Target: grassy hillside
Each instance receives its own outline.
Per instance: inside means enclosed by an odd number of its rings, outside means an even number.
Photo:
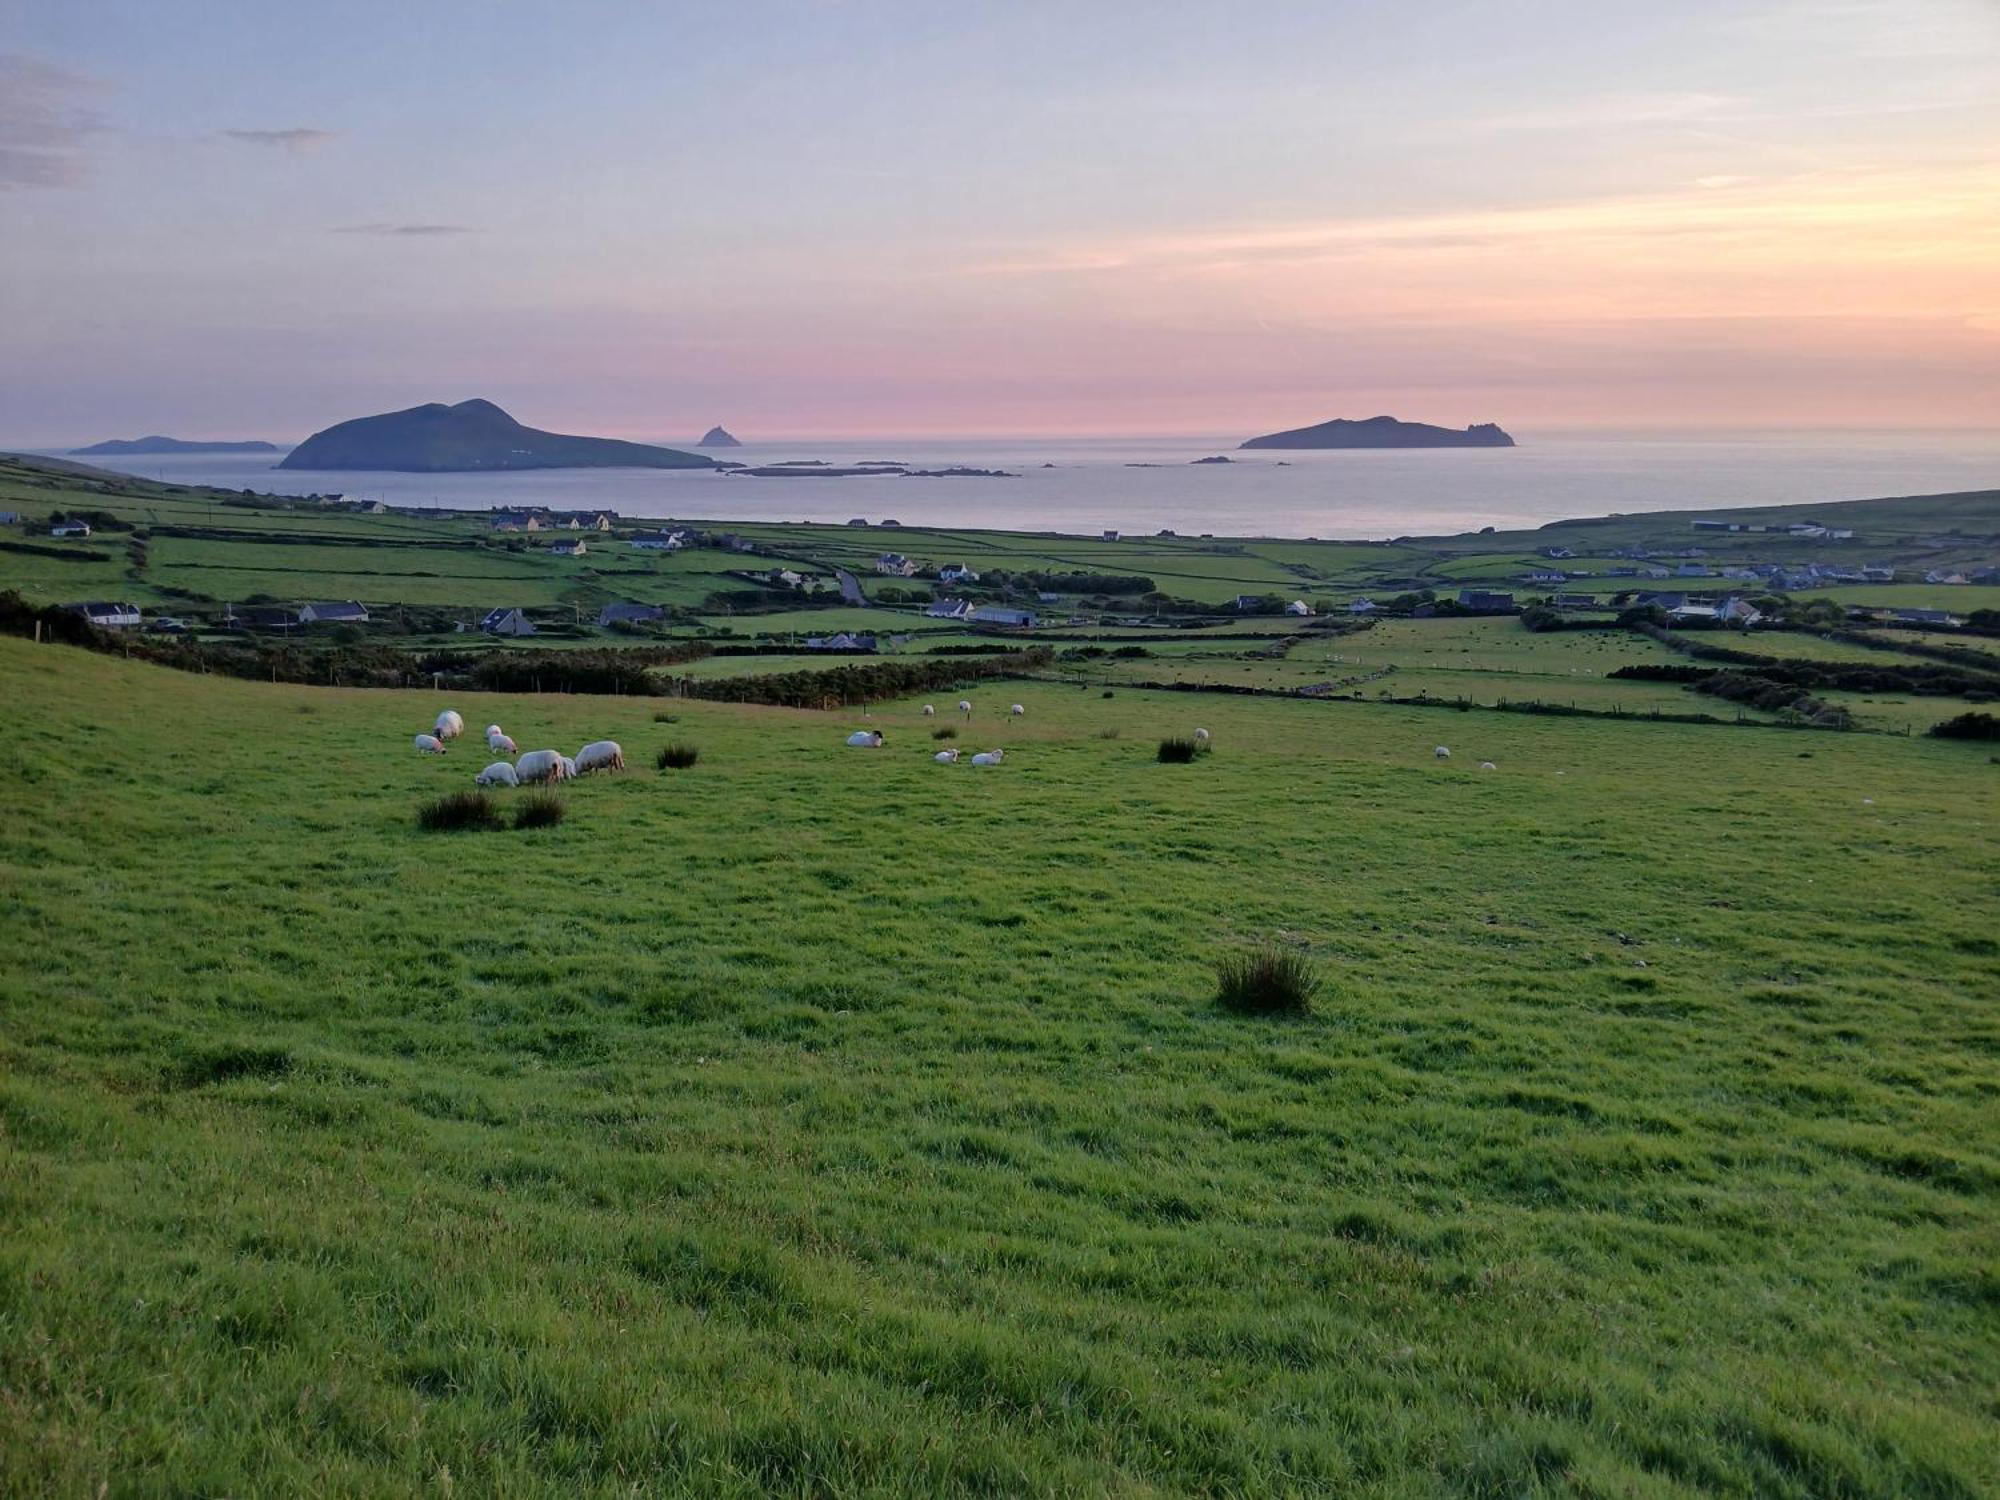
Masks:
[[[419,834],[416,804],[468,784],[481,752],[419,759],[407,739],[445,705],[432,695],[262,686],[0,638],[0,690],[21,758],[0,799],[0,1494],[1161,1494],[1953,1496],[1994,1494],[2000,1063],[2000,776],[1983,747],[1931,741],[991,684],[957,743],[1010,749],[993,772],[937,765],[916,702],[876,707],[884,751],[843,749],[853,717],[640,699],[462,696],[452,705],[532,746],[619,737],[635,769],[567,790],[568,821],[536,833]],[[1266,938],[1311,955],[1329,987],[1307,1020],[1251,1020],[1213,1005],[1215,958]],[[1201,722],[1216,752],[1188,766],[1157,765],[1153,741]],[[693,770],[654,772],[651,752],[671,737],[701,747]]]

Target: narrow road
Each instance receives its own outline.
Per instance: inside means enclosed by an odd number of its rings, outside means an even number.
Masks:
[[[868,602],[857,579],[850,573],[842,569],[834,568],[843,601],[851,605],[866,606]]]

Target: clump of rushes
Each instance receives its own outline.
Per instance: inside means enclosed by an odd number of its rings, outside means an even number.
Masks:
[[[659,752],[655,762],[659,769],[686,769],[695,765],[699,757],[699,752],[696,747],[676,742],[666,745]]]
[[[1202,747],[1194,738],[1174,736],[1162,739],[1158,745],[1157,759],[1163,763],[1184,764],[1194,762]]]
[[[546,791],[526,795],[515,804],[512,826],[517,830],[551,827],[561,824],[566,815],[565,803],[558,797]]]
[[[1301,1016],[1307,1014],[1323,982],[1311,959],[1296,951],[1267,944],[1254,949],[1229,955],[1217,964],[1218,1002],[1223,1008],[1240,1014]]]
[[[491,830],[502,827],[502,821],[493,797],[483,791],[461,791],[441,797],[419,808],[417,816],[418,827],[427,831]]]
[[[958,732],[954,726],[942,726],[932,730],[932,738],[938,741],[956,739]]]
[[[669,724],[679,722],[679,715],[669,712],[661,711],[654,714],[654,722]]]

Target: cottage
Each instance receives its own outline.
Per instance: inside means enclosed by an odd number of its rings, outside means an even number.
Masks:
[[[522,532],[534,532],[542,529],[543,522],[539,515],[531,512],[496,512],[490,520],[490,529],[499,533]]]
[[[298,612],[289,608],[273,606],[252,606],[240,608],[227,605],[223,623],[235,628],[249,630],[275,630],[288,631],[298,627],[303,623]]]
[[[1890,615],[1892,619],[1901,623],[1946,626],[1954,625],[1958,622],[1948,611],[1936,609],[1920,608],[1900,608],[1891,610]]]
[[[1670,612],[1684,608],[1688,602],[1688,596],[1683,593],[1641,592],[1636,596],[1635,603],[1639,606],[1654,606]]]
[[[601,610],[597,625],[606,628],[619,624],[636,624],[657,621],[664,617],[664,609],[660,606],[636,602],[621,601],[608,604]]]
[[[1762,612],[1746,600],[1733,597],[1723,601],[1715,609],[1715,617],[1724,623],[1747,627],[1758,623],[1763,617]]]
[[[967,601],[960,599],[938,599],[933,602],[926,611],[927,617],[934,618],[963,620],[970,612],[970,606]]]
[[[965,565],[958,563],[951,563],[940,568],[938,576],[941,583],[969,583],[978,581],[979,574]]]
[[[1375,612],[1378,608],[1371,599],[1364,596],[1351,601],[1347,607],[1348,611],[1352,614],[1359,615]]]
[[[1301,617],[1310,617],[1313,613],[1311,607],[1302,600],[1294,600],[1285,606],[1285,613],[1290,616]]]
[[[686,533],[679,531],[668,532],[663,530],[657,533],[633,537],[629,544],[635,549],[673,552],[681,550],[686,546],[687,540]]]
[[[1120,540],[1120,532],[1115,529],[1104,529],[1101,534],[1102,541],[1115,543]]]
[[[1461,608],[1477,612],[1513,612],[1515,608],[1514,596],[1510,593],[1501,593],[1475,589],[1464,589],[1458,593],[1457,602]]]
[[[980,605],[971,610],[968,617],[971,623],[1012,628],[1033,628],[1037,621],[1036,615],[1028,610],[988,605]]]
[[[890,552],[881,555],[876,559],[875,567],[878,574],[904,577],[913,576],[917,569],[915,563],[900,553]]]
[[[809,637],[804,644],[808,650],[874,652],[878,649],[877,637],[872,634],[841,632],[828,637]]]
[[[520,608],[495,608],[479,621],[479,630],[494,635],[520,637],[531,636],[537,633],[535,627]]]
[[[792,589],[799,589],[805,584],[805,577],[796,570],[782,569],[772,569],[769,575],[769,581],[772,585]]]
[[[136,604],[124,602],[89,601],[63,605],[64,609],[80,614],[93,625],[109,629],[135,627],[141,624],[141,612]]]
[[[0,525],[15,525],[20,524],[22,518],[20,513],[12,510],[0,510]]]
[[[299,609],[299,617],[302,623],[367,623],[370,618],[369,612],[360,602],[351,601],[310,601]]]
[[[1530,583],[1553,584],[1560,584],[1567,581],[1567,575],[1559,570],[1537,569],[1530,572],[1525,579]]]
[[[579,537],[573,540],[559,541],[550,545],[546,550],[550,555],[571,556],[584,556],[587,551],[587,544],[583,538]]]
[[[91,534],[91,528],[88,523],[80,521],[66,521],[54,524],[50,527],[49,536],[56,538],[88,538]]]

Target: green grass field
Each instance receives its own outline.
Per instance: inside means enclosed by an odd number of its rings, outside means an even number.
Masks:
[[[458,696],[470,726],[497,718],[526,748],[618,737],[633,769],[565,789],[566,823],[530,833],[420,834],[418,803],[469,784],[480,750],[422,759],[408,743],[445,703],[431,694],[271,687],[0,638],[0,692],[22,756],[0,804],[0,1494],[1232,1494],[1969,1497],[1994,1494],[2000,1069],[2000,775],[1983,746],[1933,741],[987,683],[956,744],[1008,748],[1002,767],[936,766],[916,701],[875,706],[887,749],[843,748],[859,717],[632,698]],[[1267,939],[1311,956],[1327,988],[1305,1020],[1251,1019],[1214,1005],[1216,959]],[[1211,727],[1214,755],[1157,765],[1157,738]],[[670,738],[701,748],[694,769],[656,773],[651,754]]]

